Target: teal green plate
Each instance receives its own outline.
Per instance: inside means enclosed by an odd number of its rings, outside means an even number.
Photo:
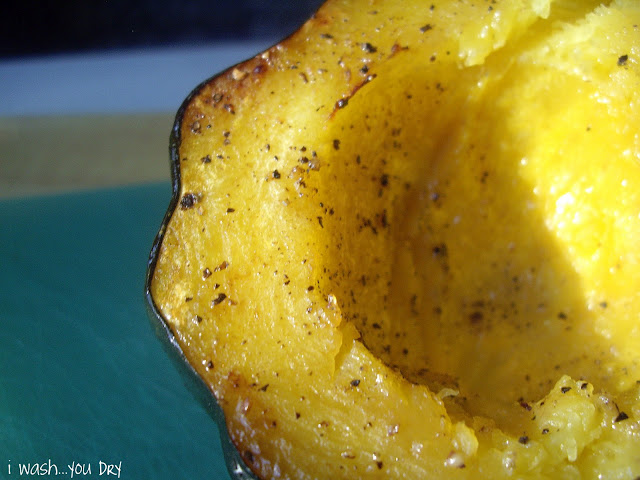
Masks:
[[[220,479],[229,478],[216,424],[183,384],[183,378],[171,363],[148,320],[143,290],[149,250],[172,195],[171,185],[165,184],[0,201],[0,478],[18,478],[20,466],[37,463],[39,471],[53,477],[56,466],[60,478],[71,478],[69,466],[86,473],[72,478],[107,478],[105,464],[120,465],[120,479]]]

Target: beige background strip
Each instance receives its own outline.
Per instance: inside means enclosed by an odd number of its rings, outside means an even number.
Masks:
[[[0,117],[0,198],[62,192],[170,180],[168,151],[169,137],[173,121],[173,113],[159,114],[18,117]]]

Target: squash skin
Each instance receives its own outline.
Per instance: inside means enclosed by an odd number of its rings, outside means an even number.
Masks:
[[[381,364],[371,357],[361,342],[357,340],[358,333],[350,329],[344,329],[344,324],[334,310],[341,308],[343,299],[338,296],[336,305],[332,306],[331,293],[317,283],[315,290],[321,290],[329,294],[324,298],[327,305],[323,314],[330,330],[327,338],[332,349],[330,353],[337,356],[345,356],[344,345],[349,345],[348,357],[360,359],[359,365],[346,365],[343,373],[344,377],[336,376],[345,386],[345,393],[348,389],[363,391],[368,383],[383,389],[388,385],[388,389],[398,393],[406,404],[405,408],[414,408],[419,411],[418,406],[425,402],[427,412],[435,418],[446,418],[444,428],[433,426],[432,432],[442,432],[444,437],[449,437],[449,442],[444,447],[435,445],[429,449],[435,459],[432,463],[425,461],[425,471],[418,470],[406,474],[410,477],[426,473],[445,478],[472,478],[479,473],[494,472],[495,464],[508,464],[511,457],[504,452],[511,452],[515,457],[522,458],[549,455],[548,449],[537,449],[536,441],[543,442],[544,437],[530,433],[525,443],[520,441],[524,436],[519,437],[509,433],[504,433],[478,415],[468,418],[464,416],[464,412],[456,412],[457,405],[448,403],[445,411],[443,402],[431,392],[419,385],[407,385],[401,377],[393,373],[382,382],[376,382],[374,372],[380,372]],[[265,478],[276,478],[279,474],[291,478],[310,478],[319,474],[312,469],[313,461],[306,468],[285,470],[287,463],[286,459],[269,457],[266,449],[255,444],[269,428],[264,412],[269,408],[268,400],[263,399],[269,391],[279,387],[271,380],[260,385],[254,385],[256,381],[233,371],[226,371],[217,378],[226,377],[227,385],[211,387],[223,405],[227,405],[227,424],[233,441],[238,447],[249,464]],[[193,106],[199,99],[206,85],[213,85],[216,89],[233,91],[232,99],[242,99],[243,89],[250,91],[246,95],[251,95],[251,85],[259,85],[265,59],[264,55],[251,60],[244,64],[231,68],[216,79],[213,84],[206,82],[185,102],[185,107],[179,113],[174,133],[175,145],[172,149],[174,176],[174,197],[164,226],[169,224],[174,213],[190,210],[194,205],[183,209],[180,202],[186,199],[186,204],[193,203],[197,207],[201,198],[184,195],[195,192],[206,191],[202,185],[198,185],[196,177],[188,180],[186,189],[182,187],[180,179],[180,166],[183,157],[180,153],[180,138],[205,127],[204,123],[196,125],[200,121],[197,110]],[[401,465],[394,466],[388,457],[393,458],[395,450],[391,447],[370,451],[370,470],[360,471],[361,476],[368,475],[372,478],[390,478],[396,476],[400,479],[404,474]],[[369,78],[372,74],[366,76],[359,82],[343,91],[342,95],[336,95],[336,102],[329,114],[329,118],[339,118],[343,108],[351,108],[357,100],[356,96],[372,86],[380,77]],[[589,384],[583,388],[583,381],[574,381],[567,377],[561,377],[556,385],[551,389],[547,400],[557,402],[575,393],[585,392],[593,396],[593,387]],[[171,316],[154,306],[151,315],[166,325],[173,325],[166,330],[170,335],[177,328],[178,344],[184,345],[188,348],[196,342],[189,332],[180,334],[180,328],[184,328],[178,320],[167,318]],[[584,412],[597,411],[598,416],[593,418],[594,425],[599,423],[613,425],[618,413],[607,407],[607,401],[588,400],[583,406]],[[155,305],[152,284],[157,259],[160,253],[163,235],[160,236],[152,253],[153,260],[147,284],[147,291],[150,304]],[[527,473],[533,478],[577,475],[568,465],[564,470],[535,470]],[[354,447],[344,449],[338,462],[342,465],[353,466],[355,456],[360,456],[359,443]],[[527,404],[530,409],[522,407],[524,412],[534,412],[530,415],[540,418],[550,418],[543,415],[546,403],[544,399],[534,403],[533,399]],[[196,357],[188,361],[203,378],[212,378]],[[387,436],[399,438],[394,430],[398,424],[402,428],[408,426],[405,421],[386,425]],[[473,51],[468,53],[463,61],[473,65],[484,54]],[[394,219],[377,218],[379,225],[369,223],[364,225],[366,229],[383,228],[385,222],[393,223]],[[637,463],[638,443],[629,445],[629,459]],[[232,102],[225,104],[222,98],[219,105],[230,115],[236,115],[229,110],[237,109],[237,105]],[[229,302],[237,300],[229,295],[214,305],[233,307]],[[348,374],[364,370],[372,372],[373,377],[369,378],[364,374],[358,374],[358,378],[349,378]],[[253,430],[242,431],[238,426],[244,422],[253,425]],[[304,179],[313,188],[312,169]],[[568,443],[563,443],[551,452],[562,451],[567,448]],[[370,337],[365,338],[367,346],[371,347],[376,341]],[[322,24],[322,9],[314,21],[318,24]],[[274,175],[270,179],[267,175],[264,182],[273,182],[280,179]],[[541,460],[532,459],[524,463],[528,465],[534,465]],[[338,106],[338,102],[347,99],[348,106]],[[327,378],[333,378],[336,372],[326,371]],[[318,148],[318,156],[322,159],[328,156],[322,152]],[[231,131],[231,143],[234,138],[232,129],[224,129],[222,133]],[[455,421],[448,420],[447,413],[457,417]],[[541,424],[537,432],[541,432],[548,427]],[[342,140],[339,148],[345,149],[346,140]],[[400,46],[393,55],[401,55],[402,51]],[[574,453],[569,451],[567,457],[570,462]],[[581,405],[582,397],[577,397],[576,405]],[[632,463],[630,472],[638,475]],[[244,82],[239,89],[235,89],[237,82]],[[224,265],[220,263],[212,266],[211,270]],[[235,261],[230,261],[229,271],[235,265]],[[215,302],[221,297],[214,295],[211,301]],[[354,379],[360,382],[355,386],[351,383]],[[296,280],[304,277],[300,276],[290,276]],[[583,449],[585,445],[576,447],[576,451]],[[340,475],[340,469],[330,475]],[[305,365],[313,364],[313,357]],[[410,372],[402,371],[405,375],[410,376]],[[371,49],[365,43],[364,50]],[[380,176],[377,181],[385,183]],[[227,265],[218,272],[227,270]],[[372,396],[377,392],[366,392]],[[278,52],[278,46],[271,51]],[[420,438],[419,434],[410,438]],[[333,5],[325,8],[338,8]],[[465,468],[456,468],[464,464]],[[508,468],[502,474],[507,475]],[[262,411],[262,416],[255,413]],[[562,391],[568,387],[566,394]],[[348,476],[355,474],[352,470]],[[309,431],[305,435],[313,435]],[[269,387],[262,390],[266,384]],[[524,472],[517,471],[522,476]],[[563,396],[559,397],[558,390]],[[377,43],[374,47],[380,48]],[[446,387],[446,378],[443,383]],[[187,112],[190,105],[191,111]],[[588,414],[582,413],[583,417]],[[190,157],[187,161],[194,159]]]

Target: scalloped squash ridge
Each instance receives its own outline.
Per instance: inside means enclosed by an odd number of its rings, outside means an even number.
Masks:
[[[153,304],[176,338],[185,357],[209,387],[224,413],[227,433],[249,469],[260,478],[491,478],[634,479],[640,475],[640,4],[635,1],[428,1],[329,0],[298,32],[258,56],[233,67],[199,86],[179,110],[173,142],[176,200],[164,226],[149,286]]]

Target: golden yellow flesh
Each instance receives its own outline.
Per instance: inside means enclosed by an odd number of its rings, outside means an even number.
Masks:
[[[225,412],[229,432],[248,465],[263,478],[504,478],[517,474],[521,478],[634,478],[640,474],[640,126],[640,3],[630,0],[601,5],[587,1],[435,2],[353,1],[330,1],[292,38],[206,84],[183,111],[180,149],[181,199],[166,230],[152,284],[152,295],[190,361],[208,383]]]

